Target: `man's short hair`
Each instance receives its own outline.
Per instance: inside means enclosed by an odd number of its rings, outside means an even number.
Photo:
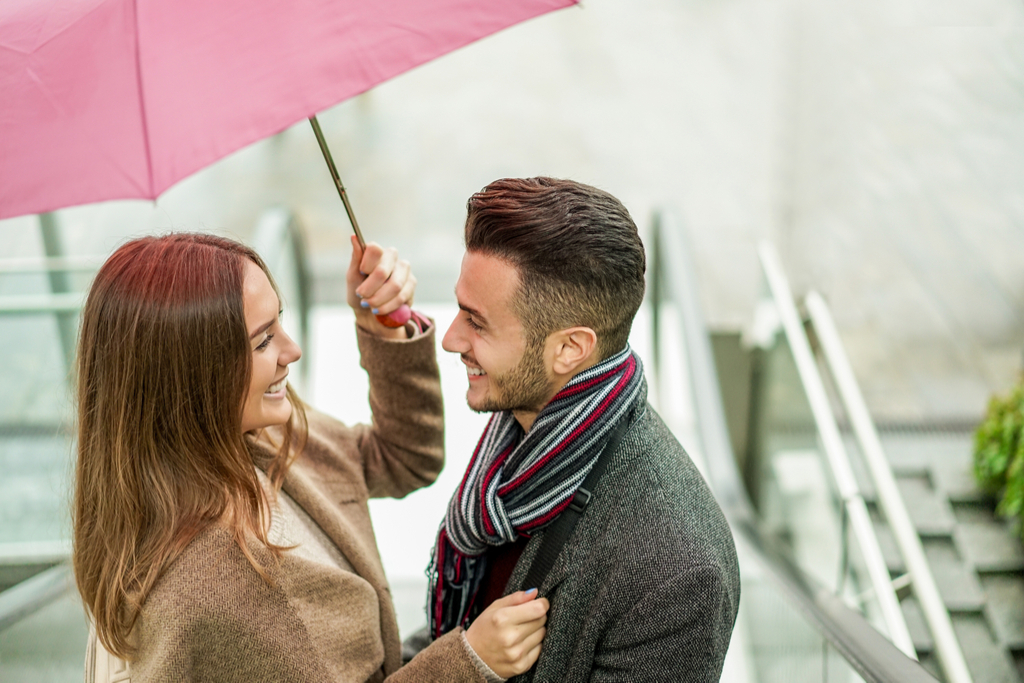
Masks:
[[[467,250],[497,257],[516,267],[521,283],[512,303],[512,309],[524,326],[529,343],[538,344],[554,331],[575,326],[591,327],[597,334],[599,355],[603,360],[625,347],[633,319],[644,296],[645,253],[635,224],[623,204],[605,191],[574,181],[541,177],[525,179],[502,179],[493,182],[468,200],[465,239]]]

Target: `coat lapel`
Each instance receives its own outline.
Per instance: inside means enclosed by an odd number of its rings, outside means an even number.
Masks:
[[[540,596],[549,596],[570,574],[570,569],[577,564],[574,559],[584,552],[589,545],[596,541],[594,521],[606,509],[613,494],[613,488],[608,482],[614,479],[616,469],[622,466],[622,460],[624,456],[623,445],[620,443],[616,451],[611,454],[612,459],[607,470],[598,482],[593,500],[560,551],[548,574],[539,588]],[[505,594],[537,587],[523,585],[546,534],[546,529],[542,529],[534,534],[527,544],[506,585]],[[629,420],[628,432],[632,430],[635,424],[646,412],[646,386],[638,402],[639,407],[635,409],[625,418]]]
[[[312,518],[339,549],[351,565],[355,573],[372,585],[377,594],[380,606],[380,618],[382,638],[385,648],[385,670],[388,675],[398,668],[401,662],[400,641],[397,620],[389,586],[376,547],[368,547],[365,540],[349,526],[337,507],[328,500],[304,469],[293,465],[284,478],[282,489]],[[265,471],[272,457],[259,443],[252,454],[255,464]]]

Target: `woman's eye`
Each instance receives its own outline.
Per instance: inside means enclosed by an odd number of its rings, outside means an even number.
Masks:
[[[265,349],[269,345],[270,341],[274,338],[275,334],[267,334],[264,340],[256,347],[255,351],[261,351]]]

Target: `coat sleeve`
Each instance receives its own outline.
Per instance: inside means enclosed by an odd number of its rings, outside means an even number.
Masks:
[[[605,683],[635,681],[675,683],[707,683],[719,681],[735,618],[735,611],[719,568],[710,566],[689,569],[677,574],[654,588],[617,620],[598,647],[590,680],[594,683]]]
[[[422,650],[407,664],[386,679],[386,683],[420,683],[424,681],[435,683],[486,683],[486,679],[473,662],[462,641],[461,628],[452,631],[439,638]]]
[[[361,362],[369,377],[369,400],[372,413],[372,424],[357,426],[357,445],[370,497],[401,497],[434,481],[442,468],[444,460],[444,417],[439,373],[434,344],[434,325],[430,329],[407,341],[384,340],[357,328]]]

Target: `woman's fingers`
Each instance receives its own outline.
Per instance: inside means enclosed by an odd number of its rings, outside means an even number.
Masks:
[[[539,646],[546,632],[544,623],[531,622],[537,626],[525,634],[520,643],[523,651],[528,652]]]
[[[411,272],[411,268],[408,262],[404,260],[398,260],[395,264],[388,279],[373,293],[363,298],[371,307],[377,309],[380,314],[385,315],[405,304],[410,303],[415,287],[416,281]],[[360,288],[361,293],[366,294],[364,290]]]
[[[539,655],[540,645],[546,631],[545,626],[550,602],[545,598],[536,599],[536,592],[527,593],[517,592],[494,602],[475,620],[466,633],[467,640],[481,659],[500,676],[506,678],[527,671]]]
[[[539,643],[529,651],[519,664],[520,670],[518,673],[523,673],[529,670],[536,662],[539,657],[541,650],[541,644]]]
[[[384,249],[380,245],[371,242],[366,245],[360,264],[360,271],[367,276],[359,287],[357,293],[364,299],[370,299],[390,278],[398,260],[397,251],[393,248]]]
[[[367,243],[365,249],[360,248],[357,241],[353,235],[352,240],[353,251],[347,274],[348,302],[358,313],[374,313],[387,316],[405,304],[411,304],[414,294],[417,281],[408,262],[398,257],[397,251],[393,248],[386,249],[375,243]]]
[[[541,651],[541,644],[543,639],[546,634],[546,629],[543,626],[526,637],[521,644],[522,651],[525,653],[512,664],[513,668],[518,669],[517,673],[522,673],[530,669],[537,660]]]

